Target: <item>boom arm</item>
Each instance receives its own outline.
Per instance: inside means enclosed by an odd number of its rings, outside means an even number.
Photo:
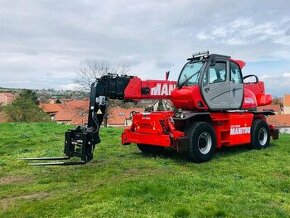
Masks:
[[[171,97],[171,92],[176,88],[176,81],[160,80],[149,80],[143,81],[139,78],[135,76],[108,74],[96,80],[91,86],[88,121],[87,126],[79,126],[74,130],[67,131],[65,134],[65,147],[64,152],[67,157],[80,157],[84,163],[93,159],[93,152],[96,144],[100,143],[99,129],[103,120],[107,105],[107,98],[129,101],[137,101],[143,99],[167,99]]]

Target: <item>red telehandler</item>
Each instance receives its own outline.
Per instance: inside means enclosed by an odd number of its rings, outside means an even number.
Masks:
[[[26,160],[66,160],[72,157],[79,157],[81,162],[56,162],[34,163],[34,165],[59,165],[82,164],[88,162],[93,159],[93,152],[96,144],[100,143],[99,131],[105,111],[108,98],[129,101],[137,101],[143,99],[170,99],[176,110],[172,111],[159,111],[147,113],[133,113],[132,125],[122,133],[122,144],[136,143],[138,147],[143,153],[158,152],[164,148],[171,147],[184,154],[190,161],[201,162],[209,161],[213,156],[216,150],[224,146],[235,146],[247,144],[257,149],[269,147],[270,135],[274,140],[278,138],[278,129],[271,125],[267,124],[266,119],[267,115],[274,115],[273,111],[257,111],[258,106],[271,104],[272,96],[265,94],[264,83],[258,80],[257,76],[253,75],[242,76],[241,69],[245,66],[245,62],[233,59],[229,56],[200,52],[187,59],[188,61],[182,69],[177,82],[168,80],[168,74],[165,80],[149,80],[143,81],[136,76],[118,75],[109,74],[101,77],[91,85],[90,100],[88,122],[86,126],[79,126],[74,130],[66,131],[65,136],[64,157],[40,158],[26,158]],[[244,82],[248,79],[252,82]]]

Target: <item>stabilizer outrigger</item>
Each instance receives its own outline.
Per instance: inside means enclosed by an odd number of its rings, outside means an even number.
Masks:
[[[94,151],[95,145],[101,142],[99,135],[99,131],[105,112],[107,104],[107,98],[118,99],[124,99],[124,90],[132,77],[124,75],[120,76],[114,74],[108,74],[96,80],[91,86],[89,109],[88,120],[87,125],[83,126],[79,126],[74,130],[68,130],[65,134],[64,157],[47,157],[25,158],[21,158],[22,160],[31,161],[30,165],[38,166],[51,165],[73,165],[84,164],[92,160]],[[74,157],[79,157],[81,161],[66,161]],[[45,162],[33,162],[35,161],[47,161]],[[47,162],[49,161],[58,161],[56,162]]]

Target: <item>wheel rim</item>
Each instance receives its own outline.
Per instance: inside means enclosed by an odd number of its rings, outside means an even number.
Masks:
[[[259,142],[261,146],[265,146],[267,142],[268,136],[268,135],[267,131],[264,127],[260,129],[258,135]]]
[[[211,136],[208,132],[204,132],[199,136],[198,141],[198,147],[199,151],[203,154],[207,154],[210,150],[212,146],[212,140]]]

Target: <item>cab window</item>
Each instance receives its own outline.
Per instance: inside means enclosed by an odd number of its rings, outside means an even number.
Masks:
[[[236,63],[232,62],[230,62],[230,67],[231,77],[231,81],[235,84],[241,84],[243,82],[242,79],[242,75],[239,67]]]
[[[224,62],[216,62],[213,66],[209,66],[207,72],[204,76],[203,83],[204,86],[208,84],[210,84],[224,82],[226,81],[226,63]]]

